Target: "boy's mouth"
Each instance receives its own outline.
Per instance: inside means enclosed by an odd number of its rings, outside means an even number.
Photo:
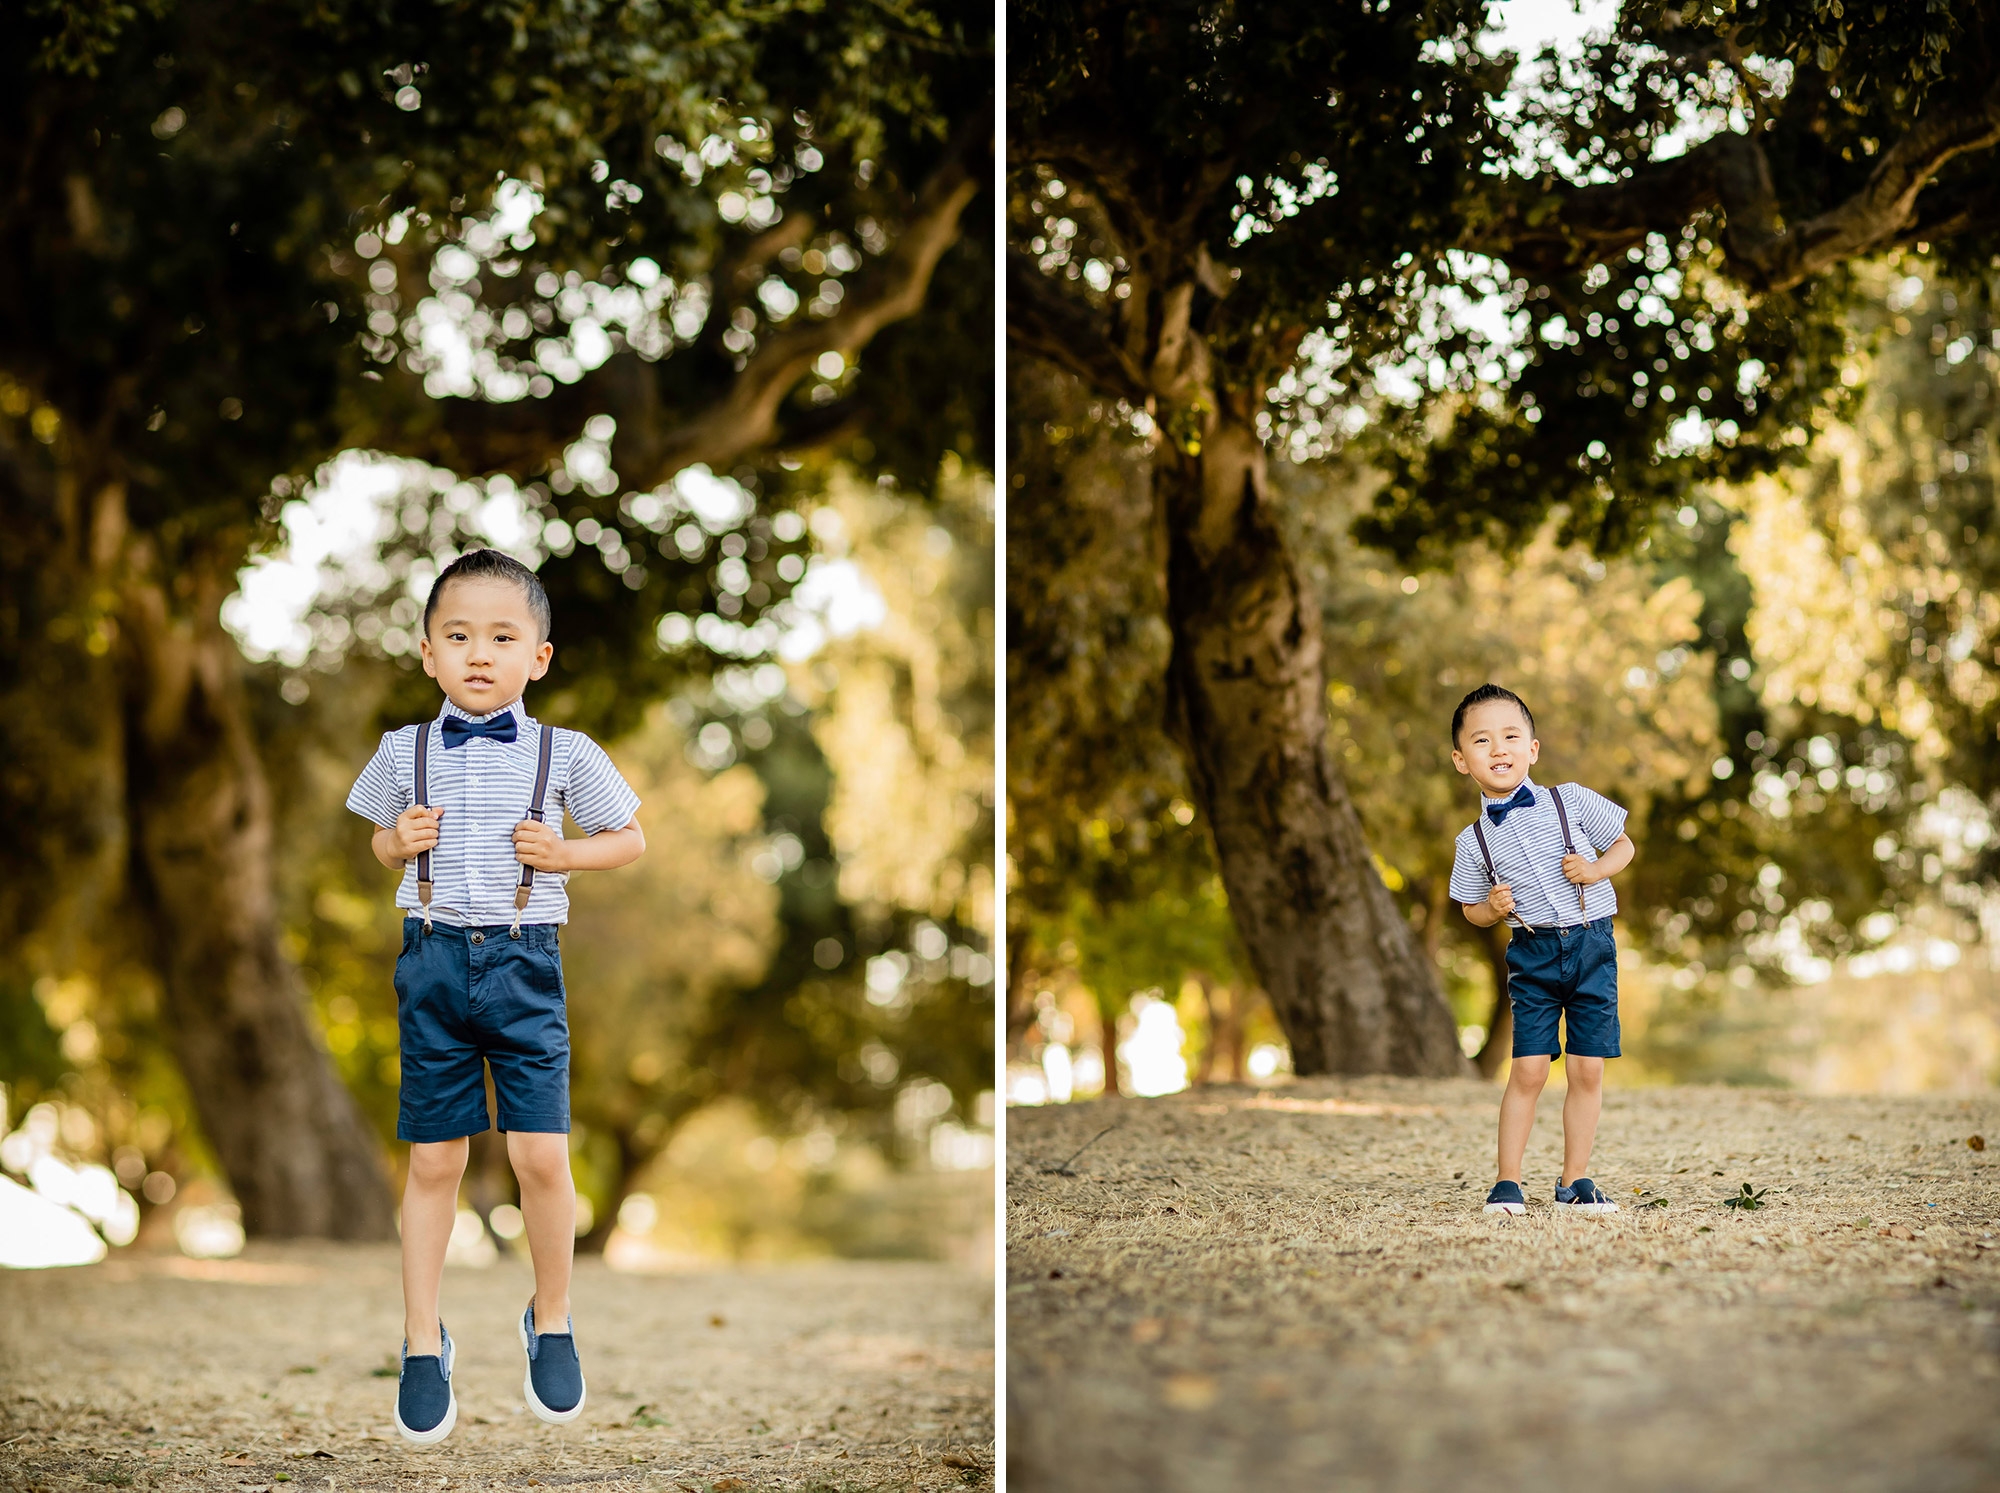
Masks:
[[[464,681],[466,685],[471,686],[479,685],[490,686],[493,682],[492,677],[481,674],[471,674],[466,676]]]

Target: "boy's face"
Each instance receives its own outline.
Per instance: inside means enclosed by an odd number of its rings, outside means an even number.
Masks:
[[[539,639],[523,587],[497,578],[452,579],[440,597],[428,634],[420,641],[424,670],[439,682],[450,701],[471,715],[485,715],[520,698],[528,681],[544,676],[553,654],[553,644]]]
[[[1479,703],[1467,712],[1451,759],[1460,773],[1469,775],[1489,798],[1511,795],[1527,775],[1528,768],[1538,760],[1539,742],[1532,738],[1523,710],[1508,700],[1495,700]]]

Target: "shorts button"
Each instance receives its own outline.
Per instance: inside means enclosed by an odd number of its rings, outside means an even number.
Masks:
[[[483,944],[484,940],[484,934],[476,931],[470,934],[470,942],[475,945]]]

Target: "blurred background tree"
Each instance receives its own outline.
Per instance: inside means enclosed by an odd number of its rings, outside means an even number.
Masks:
[[[252,1233],[388,1236],[392,1195],[366,1115],[382,1073],[382,1017],[352,994],[320,1043],[331,966],[380,960],[384,930],[342,897],[381,898],[379,880],[334,827],[299,822],[379,730],[435,711],[435,691],[413,670],[412,607],[438,566],[469,543],[499,543],[539,564],[556,604],[559,659],[534,708],[612,741],[656,722],[660,701],[715,678],[718,729],[784,692],[724,685],[774,663],[819,550],[802,517],[841,471],[944,512],[943,477],[972,482],[989,459],[991,271],[975,208],[991,146],[990,15],[947,8],[559,6],[527,21],[500,5],[400,18],[363,7],[278,5],[246,18],[197,3],[29,8],[0,18],[9,100],[0,113],[17,207],[0,231],[11,290],[0,294],[0,494],[13,540],[0,564],[5,801],[37,826],[0,892],[23,1075],[48,1074],[46,991],[84,979],[106,1018],[99,1050],[66,1061],[169,1052],[181,1078],[158,1113],[224,1171]],[[692,1004],[722,981],[798,982],[799,958],[865,1005],[856,914],[834,898],[790,900],[780,881],[777,953],[684,975]],[[766,724],[763,807],[810,849],[829,778],[810,727]],[[246,670],[222,611],[254,553],[286,556],[266,580],[300,614],[282,665]],[[951,1042],[981,1043],[975,1020],[947,1025]],[[953,1105],[973,1102],[955,1053]],[[139,1105],[113,1140],[136,1145]]]
[[[1475,539],[1518,555],[1553,523],[1554,541],[1684,567],[1703,599],[1694,623],[1706,646],[1738,647],[1747,590],[1695,499],[1702,482],[1742,483],[1795,462],[1818,433],[1854,413],[1859,263],[1914,249],[1969,270],[1993,253],[1983,179],[1999,129],[1987,6],[1908,17],[1792,4],[1675,6],[1632,0],[1585,44],[1525,65],[1488,33],[1505,15],[1489,7],[1267,6],[1235,25],[1193,0],[1135,18],[1113,8],[1026,6],[1010,34],[1009,338],[1021,354],[1065,371],[1151,451],[1171,728],[1248,954],[1270,994],[1301,1071],[1453,1072],[1460,1062],[1439,981],[1369,855],[1362,811],[1326,737],[1330,656],[1341,648],[1300,569],[1295,506],[1270,464],[1343,455],[1383,476],[1352,534],[1410,572],[1453,569]],[[1768,731],[1730,653],[1716,694],[1728,767],[1651,801],[1668,848],[1736,830],[1754,755],[1791,748]],[[1739,836],[1706,874],[1727,881],[1666,916],[1678,941],[1757,925],[1770,910],[1761,847]],[[1882,890],[1879,870],[1833,877],[1848,911]]]

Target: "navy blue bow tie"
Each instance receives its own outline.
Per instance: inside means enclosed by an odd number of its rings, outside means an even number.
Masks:
[[[488,737],[501,742],[514,742],[518,734],[515,717],[510,710],[483,722],[475,722],[458,717],[446,716],[443,722],[443,741],[446,749],[456,748],[471,736]]]
[[[1535,796],[1528,787],[1524,785],[1510,799],[1500,803],[1487,803],[1486,812],[1492,823],[1497,826],[1503,824],[1506,815],[1514,809],[1533,806]]]

